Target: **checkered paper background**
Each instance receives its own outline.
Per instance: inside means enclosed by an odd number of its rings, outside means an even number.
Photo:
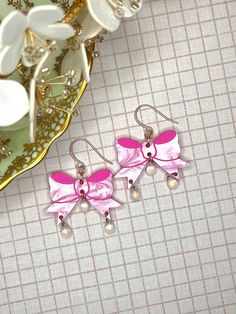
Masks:
[[[116,33],[107,36],[100,48],[103,57],[95,61],[91,83],[80,103],[80,116],[74,118],[69,130],[52,146],[46,159],[34,169],[21,176],[0,193],[0,255],[0,312],[4,314],[11,313],[61,313],[97,314],[101,313],[170,314],[187,313],[236,314],[236,223],[234,198],[236,193],[236,148],[235,129],[236,99],[236,53],[235,49],[236,21],[236,0],[150,0],[144,2],[143,9],[137,17],[124,23]],[[113,236],[104,236],[101,217],[93,211],[86,214],[74,212],[70,220],[74,230],[74,237],[68,240],[61,239],[56,229],[54,218],[43,213],[50,203],[47,177],[50,172],[60,170],[75,175],[74,164],[68,153],[69,142],[78,136],[85,136],[106,156],[114,161],[114,170],[118,169],[114,144],[115,137],[128,136],[143,139],[143,130],[135,124],[133,113],[137,105],[144,103],[153,104],[166,115],[178,120],[178,131],[184,159],[191,161],[191,166],[183,171],[183,179],[177,190],[170,192],[166,185],[165,174],[159,170],[152,178],[144,174],[140,178],[142,200],[135,203],[131,201],[124,181],[117,179],[115,197],[125,204],[112,213],[118,230]],[[78,157],[88,163],[88,173],[105,165],[95,153],[82,143],[76,147]],[[142,120],[152,125],[156,133],[173,126],[148,109],[142,112]]]

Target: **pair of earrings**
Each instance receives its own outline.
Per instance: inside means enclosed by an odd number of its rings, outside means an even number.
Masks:
[[[111,218],[110,209],[119,207],[121,204],[112,198],[113,190],[113,179],[112,172],[107,168],[99,170],[94,173],[89,177],[84,177],[86,168],[84,163],[76,157],[73,148],[75,143],[79,141],[83,141],[90,145],[97,154],[106,162],[111,164],[113,163],[102,156],[99,152],[89,141],[83,138],[76,138],[70,145],[70,154],[76,163],[77,180],[63,173],[59,172],[52,173],[49,178],[50,192],[53,203],[47,210],[48,213],[57,213],[57,222],[60,228],[62,237],[66,238],[70,237],[73,233],[72,229],[66,221],[67,217],[78,202],[79,202],[80,211],[87,212],[92,206],[101,214],[105,217],[105,225],[104,229],[107,234],[111,234],[115,231],[115,227]],[[167,184],[170,189],[176,188],[180,177],[179,170],[189,165],[188,163],[180,159],[180,148],[176,131],[172,130],[165,131],[153,139],[153,129],[141,122],[138,118],[138,114],[139,110],[145,107],[152,109],[167,120],[173,123],[179,123],[167,117],[154,107],[150,105],[139,105],[133,114],[137,123],[144,128],[144,142],[141,143],[129,138],[119,138],[116,142],[119,163],[121,168],[114,177],[117,178],[127,178],[132,200],[136,201],[140,199],[140,191],[135,183],[143,170],[146,169],[147,175],[154,175],[157,165],[167,173]]]

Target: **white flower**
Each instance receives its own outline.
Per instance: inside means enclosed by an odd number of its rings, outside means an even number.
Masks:
[[[29,100],[28,95],[24,87],[19,83],[15,81],[11,80],[5,80],[1,79],[0,82],[0,127],[6,127],[14,124],[24,117],[29,111]]]
[[[80,18],[79,16],[77,20],[82,29],[82,33],[76,36],[76,43],[79,44],[79,48],[77,50],[73,49],[69,50],[62,62],[61,69],[61,74],[64,75],[73,71],[75,74],[73,78],[73,82],[72,85],[77,85],[80,79],[82,74],[84,79],[88,82],[90,81],[89,67],[86,49],[84,42],[97,36],[103,29],[92,17],[86,7],[85,12],[87,14],[83,14]]]
[[[134,1],[130,0],[123,0],[123,4],[119,10],[118,0],[87,0],[87,4],[89,12],[96,22],[102,26],[105,29],[111,32],[116,31],[119,26],[122,18],[130,18],[140,10],[142,6],[142,0],[138,0]],[[133,5],[134,7],[137,2],[137,8],[132,8]]]
[[[131,0],[124,0],[121,11],[121,17],[117,13],[119,7],[116,0],[87,0],[87,7],[84,14],[78,17],[77,21],[78,21],[82,28],[82,33],[78,37],[76,41],[80,44],[80,47],[75,51],[72,49],[68,52],[64,59],[62,63],[61,70],[61,74],[64,75],[69,72],[73,72],[75,73],[73,81],[73,85],[79,84],[78,83],[82,74],[84,79],[88,82],[90,81],[89,67],[85,44],[86,41],[95,37],[104,29],[112,32],[116,30],[119,26],[121,22],[122,18],[130,18],[140,10],[142,6],[142,0],[136,0],[137,6],[133,10],[131,5],[135,6],[135,2]]]
[[[0,75],[7,75],[13,72],[16,68],[22,56],[23,48],[25,47],[26,33],[30,31],[32,33],[37,35],[40,39],[47,40],[64,40],[73,36],[75,32],[71,25],[64,23],[58,23],[64,16],[63,10],[54,5],[44,5],[40,6],[33,7],[26,15],[19,11],[14,11],[5,17],[0,26]]]

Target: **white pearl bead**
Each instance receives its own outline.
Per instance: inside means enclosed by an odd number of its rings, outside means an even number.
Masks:
[[[130,196],[133,201],[137,201],[140,200],[140,193],[136,187],[132,186],[130,190]]]
[[[110,220],[108,220],[105,222],[105,226],[104,229],[107,234],[113,234],[115,231],[115,227],[114,223]]]
[[[167,184],[170,189],[175,189],[177,188],[178,182],[174,177],[170,176],[168,176],[167,179]]]
[[[80,205],[80,210],[85,213],[86,212],[89,210],[90,206],[89,202],[88,202],[85,198],[81,200]]]
[[[152,175],[154,175],[156,170],[156,168],[153,162],[149,162],[147,165],[146,169],[146,173],[151,176]]]
[[[62,238],[66,239],[70,238],[73,234],[73,231],[69,224],[65,223],[67,222],[62,222],[60,225],[61,231],[60,229]]]

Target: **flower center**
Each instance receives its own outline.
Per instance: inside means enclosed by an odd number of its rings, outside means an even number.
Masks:
[[[45,52],[45,50],[47,47],[47,41],[43,40],[38,36],[29,28],[25,31],[24,40],[24,47],[22,55],[22,59],[24,64],[29,67],[35,65]]]

